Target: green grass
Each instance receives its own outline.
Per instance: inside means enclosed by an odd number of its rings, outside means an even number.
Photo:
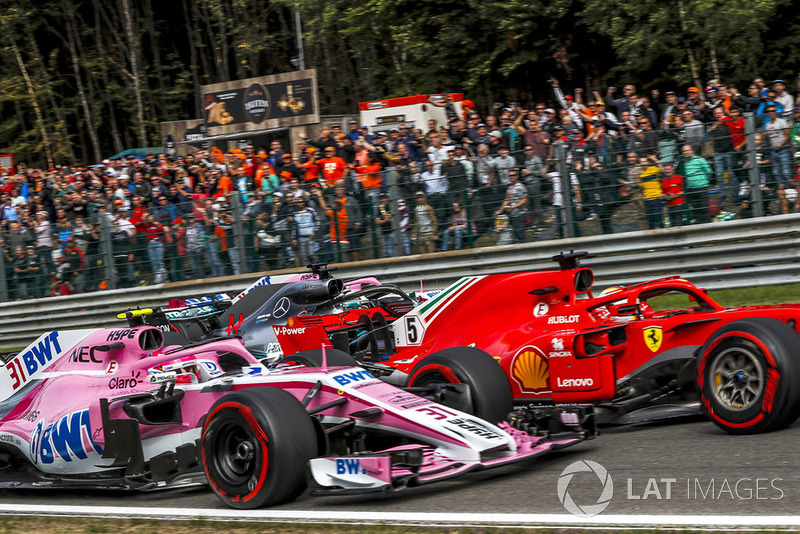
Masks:
[[[708,293],[711,297],[722,305],[728,307],[749,305],[800,303],[800,284],[785,284],[787,285],[764,286],[756,286],[748,288],[708,291]]]
[[[784,285],[708,291],[708,295],[722,306],[731,307],[750,305],[779,304],[800,303],[800,284],[788,284]],[[687,295],[679,293],[671,293],[654,297],[648,300],[649,306],[655,311],[689,309],[696,303],[690,302]]]

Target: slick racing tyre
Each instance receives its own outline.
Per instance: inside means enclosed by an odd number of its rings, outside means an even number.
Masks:
[[[442,350],[423,358],[410,373],[407,386],[412,387],[422,387],[437,383],[462,383],[469,386],[469,406],[455,405],[451,406],[466,411],[493,423],[504,421],[513,408],[513,401],[510,385],[506,376],[500,365],[487,352],[471,347],[455,347]],[[442,400],[443,404],[448,404],[447,400]]]
[[[789,325],[773,319],[763,318],[750,318],[734,322],[721,328],[701,349],[698,364],[698,387],[703,408],[711,420],[721,428],[732,434],[752,434],[772,431],[788,427],[800,414],[800,361],[791,353],[800,343],[800,337]]]
[[[322,349],[315,349],[298,352],[279,361],[277,365],[303,365],[307,367],[322,367]],[[361,365],[351,356],[341,350],[333,349],[326,349],[326,365],[330,367],[338,367],[343,366],[352,367]]]
[[[210,486],[220,499],[233,508],[250,509],[292,501],[306,489],[305,471],[309,460],[317,455],[318,443],[313,423],[299,401],[286,391],[269,387],[255,387],[228,394],[218,400],[210,409],[202,434],[201,458]]]

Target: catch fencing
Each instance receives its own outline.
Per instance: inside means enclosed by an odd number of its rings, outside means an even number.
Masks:
[[[180,193],[181,172],[173,179],[153,171],[151,197],[133,194],[145,185],[135,176],[136,185],[92,191],[83,200],[79,185],[65,182],[35,185],[30,204],[20,204],[0,192],[4,220],[0,228],[0,301],[135,287],[296,267],[311,263],[387,259],[425,253],[484,248],[590,236],[613,242],[636,231],[779,215],[800,211],[795,150],[800,147],[800,132],[796,126],[768,131],[764,115],[747,113],[746,118],[652,129],[644,116],[621,116],[622,123],[595,123],[585,141],[577,130],[570,136],[537,138],[543,128],[536,122],[502,130],[502,138],[437,148],[435,139],[420,139],[415,159],[388,145],[370,147],[385,154],[389,164],[377,170],[357,167],[335,184],[306,174],[237,184],[235,192],[213,195]],[[31,207],[49,187],[57,205],[55,220],[51,221],[52,243],[44,245],[37,236],[42,222]],[[294,158],[300,167],[316,165],[313,154],[310,159]]]
[[[337,275],[346,278],[377,276],[383,283],[394,283],[408,290],[441,288],[464,276],[557,268],[550,257],[569,250],[587,250],[591,256],[583,264],[594,269],[596,290],[613,285],[625,285],[657,277],[678,274],[707,289],[718,289],[794,283],[800,279],[800,235],[800,213],[762,218],[597,236],[408,256],[337,264]],[[296,268],[281,270],[82,294],[0,303],[0,348],[7,350],[24,346],[46,330],[110,326],[121,323],[115,317],[117,313],[129,309],[167,305],[170,300],[240,290],[265,274],[282,274],[302,271]]]

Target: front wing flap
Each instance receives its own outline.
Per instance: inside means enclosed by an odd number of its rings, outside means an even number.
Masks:
[[[517,448],[497,450],[486,453],[477,461],[466,461],[449,457],[437,449],[424,445],[408,445],[377,452],[343,456],[324,457],[313,459],[309,462],[309,482],[315,495],[397,491],[406,487],[430,483],[451,478],[472,471],[502,466],[574,445],[597,436],[591,405],[575,405],[577,406],[539,407],[534,415],[520,410],[513,412],[509,421],[498,424],[513,440]]]

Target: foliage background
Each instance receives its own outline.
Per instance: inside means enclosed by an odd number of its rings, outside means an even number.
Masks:
[[[794,89],[800,55],[800,4],[785,0],[753,0],[747,3],[704,0],[251,0],[124,0],[0,0],[0,150],[35,165],[92,163],[128,147],[159,145],[158,122],[200,117],[199,85],[295,70],[292,60],[297,58],[294,9],[301,11],[307,66],[318,68],[322,114],[353,113],[360,101],[427,92],[461,91],[485,110],[495,101],[530,103],[551,98],[546,80],[555,75],[566,88],[604,89],[606,85],[637,83],[644,92],[652,88],[681,90],[716,77],[741,88],[756,75],[786,79]]]

